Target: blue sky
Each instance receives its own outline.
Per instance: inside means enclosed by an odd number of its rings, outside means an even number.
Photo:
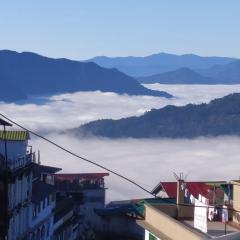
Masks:
[[[240,57],[240,0],[234,0],[110,0],[29,0],[6,0],[0,2],[0,49],[9,49],[19,51],[31,51],[53,57],[65,57],[75,59],[86,59],[97,55],[118,56],[143,56],[160,52],[166,52],[179,54],[192,53],[207,56],[223,56]]]

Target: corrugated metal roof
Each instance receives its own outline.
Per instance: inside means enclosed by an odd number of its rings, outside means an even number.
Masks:
[[[24,141],[29,139],[29,133],[26,131],[6,131],[6,140],[11,141]],[[3,140],[5,139],[5,136],[4,131],[0,131],[0,139]]]
[[[184,182],[186,183],[186,187],[192,195],[196,198],[197,198],[200,193],[202,196],[207,197],[208,194],[210,189],[214,187],[212,186],[210,186],[203,182]],[[177,196],[177,182],[162,182],[157,186],[159,187],[154,189],[156,194],[163,189],[167,194],[169,198],[176,198]]]

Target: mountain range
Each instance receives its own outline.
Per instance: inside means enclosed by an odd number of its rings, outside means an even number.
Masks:
[[[138,78],[139,82],[147,84],[153,83],[168,84],[215,84],[219,82],[215,79],[211,77],[207,77],[200,74],[188,68],[184,67],[185,68],[180,68],[176,70],[158,74],[146,77],[140,77]]]
[[[238,135],[240,135],[240,93],[235,93],[212,101],[208,104],[194,105],[190,104],[182,107],[173,106],[169,105],[161,109],[154,109],[139,117],[124,118],[119,120],[113,120],[109,119],[103,120],[99,120],[91,122],[71,131],[72,132],[77,135],[92,136],[98,136],[112,138],[158,138],[162,137],[167,138],[192,138],[202,136]]]
[[[103,67],[112,68],[116,68],[121,71],[131,76],[138,77],[150,76],[153,75],[176,70],[185,67],[194,70],[208,69],[216,65],[223,64],[227,64],[239,60],[235,58],[219,57],[202,57],[197,55],[191,54],[177,55],[165,53],[160,53],[144,57],[112,57],[100,56],[87,60],[88,61],[94,62]]]
[[[165,92],[151,90],[144,87],[135,79],[123,73],[116,69],[109,69],[98,66],[96,63],[90,62],[84,62],[74,61],[67,59],[55,59],[42,56],[34,53],[26,52],[19,53],[14,51],[2,50],[0,53],[0,82],[1,86],[0,91],[0,101],[15,101],[26,98],[31,95],[40,95],[64,93],[70,93],[78,91],[94,91],[99,90],[103,92],[114,92],[119,94],[140,95],[145,95],[167,97],[171,97],[171,95]]]

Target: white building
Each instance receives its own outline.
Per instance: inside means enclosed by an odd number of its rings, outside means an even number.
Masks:
[[[32,189],[32,168],[34,159],[34,155],[28,145],[29,134],[25,131],[0,131],[0,153],[2,161],[1,168],[5,175],[5,179],[1,179],[3,182],[3,186],[8,186],[4,190],[0,195],[1,198],[4,198],[5,202],[4,208],[2,214],[4,219],[1,221],[4,226],[3,228],[7,230],[3,233],[2,227],[0,236],[7,235],[9,240],[14,240],[18,238],[22,239],[26,238],[28,234],[29,224],[28,218],[30,210],[31,203]],[[7,156],[7,164],[5,159]]]

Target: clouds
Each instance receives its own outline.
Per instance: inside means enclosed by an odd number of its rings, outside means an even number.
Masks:
[[[41,100],[41,104],[0,104],[0,111],[29,128],[43,132],[44,136],[49,137],[61,145],[84,157],[88,158],[127,176],[151,190],[160,180],[174,180],[172,172],[186,172],[190,171],[189,180],[210,180],[235,179],[239,177],[239,154],[240,138],[235,137],[201,138],[190,140],[179,139],[175,140],[163,139],[159,140],[139,139],[126,139],[116,140],[89,138],[77,139],[72,136],[61,134],[61,130],[79,126],[81,124],[92,120],[104,118],[118,118],[141,114],[145,111],[154,108],[160,108],[168,104],[181,105],[192,103],[208,102],[213,99],[235,92],[240,92],[240,85],[215,86],[193,85],[165,85],[153,84],[150,88],[165,90],[177,97],[170,99],[145,96],[135,96],[119,95],[112,93],[90,92],[83,92],[71,94],[65,94],[54,96],[44,102],[40,99],[32,99],[37,102]],[[35,150],[40,149],[42,163],[63,168],[63,172],[102,172],[102,170],[73,157],[40,140],[33,137],[30,143]],[[115,176],[112,175],[106,178],[108,190],[107,200],[135,198],[147,196],[144,192]]]
[[[58,143],[79,154],[118,172],[123,174],[150,190],[161,180],[174,181],[173,172],[179,173],[182,172],[186,173],[190,172],[188,180],[198,181],[199,180],[223,180],[238,179],[239,175],[239,152],[240,138],[236,137],[200,138],[192,140],[180,139],[173,140],[167,139],[155,140],[143,139],[139,140],[135,139],[123,139],[119,140],[99,139],[77,139],[70,136],[58,135],[48,136]],[[52,146],[50,146],[42,141],[37,139],[33,139],[31,144],[41,149],[41,158],[44,164],[48,164],[62,168],[64,172],[72,173],[81,172],[104,172],[104,170],[88,164],[79,159],[70,156]],[[111,174],[106,179],[108,189],[107,192],[107,200],[135,198],[150,196],[139,189],[127,182]]]
[[[166,85],[152,84],[154,85],[146,85],[152,88],[165,90],[174,95],[176,98],[170,99],[147,96],[138,96],[118,95],[114,93],[90,92],[80,92],[72,94],[64,94],[58,95],[48,98],[34,98],[30,100],[36,104],[24,104],[20,105],[12,104],[0,104],[0,110],[4,113],[28,127],[35,130],[44,131],[60,131],[66,129],[77,127],[83,123],[98,119],[109,118],[117,119],[134,115],[140,115],[153,108],[160,108],[169,104],[178,105],[184,105],[188,103],[195,103],[208,102],[214,98],[223,96],[236,91],[240,92],[240,85],[228,85],[224,86],[218,85],[213,86],[205,85]]]

